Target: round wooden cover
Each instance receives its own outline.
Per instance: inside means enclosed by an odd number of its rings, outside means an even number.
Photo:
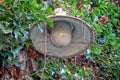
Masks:
[[[94,40],[95,36],[93,28],[88,24],[84,21],[79,18],[72,17],[66,16],[51,16],[51,17],[55,23],[55,21],[65,21],[72,24],[74,28],[73,32],[72,33],[72,38],[71,42],[68,46],[64,47],[56,47],[51,43],[50,39],[50,35],[47,33],[49,33],[48,30],[48,26],[45,24],[41,24],[41,26],[44,32],[40,32],[39,28],[35,26],[31,28],[30,34],[30,38],[32,41],[34,48],[39,52],[43,54],[59,57],[68,57],[76,55],[82,53],[88,49],[90,45]]]

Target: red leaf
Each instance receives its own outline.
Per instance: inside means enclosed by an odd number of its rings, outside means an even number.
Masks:
[[[76,5],[79,10],[83,7],[83,4],[80,2],[78,2],[77,5]]]
[[[103,15],[100,19],[99,17],[98,23],[100,24],[104,22],[110,22],[110,19],[105,15]]]

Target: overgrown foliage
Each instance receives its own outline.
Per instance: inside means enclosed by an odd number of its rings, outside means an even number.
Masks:
[[[1,1],[0,2],[0,51],[0,61],[2,61],[2,66],[10,64],[10,65],[14,65],[19,66],[18,61],[16,56],[22,48],[27,47],[28,47],[32,44],[28,37],[28,34],[31,26],[34,26],[39,27],[40,31],[42,32],[40,25],[41,22],[46,22],[52,27],[53,25],[52,20],[45,17],[48,15],[53,13],[52,9],[59,7],[61,7],[65,10],[67,11],[69,16],[75,16],[81,18],[90,24],[94,29],[96,33],[96,40],[89,50],[85,53],[86,58],[93,63],[97,65],[95,66],[100,70],[102,75],[99,79],[120,80],[120,50],[120,1],[118,0],[46,0],[48,1],[40,0],[3,0]],[[58,60],[52,62],[48,59],[47,61],[46,59],[46,65],[45,67],[43,61],[35,60],[39,65],[39,69],[42,70],[42,74],[39,72],[34,72],[36,73],[32,76],[34,80],[40,78],[45,79],[55,79],[55,75],[58,79],[76,79],[76,75],[78,80],[83,78],[81,77],[87,77],[87,80],[92,80],[91,75],[92,69],[88,68],[87,66],[86,70],[83,70],[81,65],[79,66],[74,64],[68,63],[64,63],[60,61],[62,60],[56,59]]]
[[[91,48],[86,54],[86,57],[93,62],[97,63],[99,68],[101,69],[101,73],[103,74],[104,78],[108,79],[109,78],[111,80],[111,79],[118,80],[120,79],[119,74],[120,76],[119,70],[120,72],[119,64],[120,66],[120,11],[119,0],[101,0],[102,1],[96,0],[86,0],[88,1],[82,0],[78,1],[74,0],[76,1],[69,1],[69,2],[73,8],[71,8],[73,12],[75,15],[80,17],[93,26],[95,30],[96,34],[96,41]]]
[[[12,56],[16,57],[16,56],[19,52],[25,45],[27,47],[32,44],[31,43],[29,39],[28,40],[28,35],[30,28],[30,27],[35,26],[39,27],[41,32],[40,23],[42,22],[46,22],[51,26],[53,26],[52,21],[51,19],[46,19],[46,15],[48,14],[52,14],[53,13],[50,7],[44,3],[40,2],[42,1],[37,2],[37,0],[24,0],[26,1],[20,0],[3,0],[0,4],[0,45],[1,43],[0,48],[0,54],[3,58],[4,59],[6,60],[7,57],[11,55]]]

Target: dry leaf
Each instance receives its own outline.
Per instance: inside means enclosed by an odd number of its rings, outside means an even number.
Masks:
[[[5,0],[0,0],[0,3],[3,3],[4,1]]]
[[[78,2],[77,5],[76,5],[79,10],[83,7],[83,4],[80,2]]]
[[[103,15],[100,19],[99,17],[98,23],[100,24],[104,22],[110,22],[110,19],[105,15]]]
[[[110,0],[114,5],[118,6],[119,4],[118,0]]]

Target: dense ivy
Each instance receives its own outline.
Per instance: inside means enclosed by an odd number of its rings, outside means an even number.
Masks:
[[[10,55],[13,55],[14,57],[14,59],[19,52],[21,48],[22,49],[24,46],[28,46],[32,44],[31,43],[28,37],[28,32],[29,34],[30,27],[34,26],[38,26],[40,29],[41,32],[41,29],[39,24],[42,22],[47,22],[51,27],[53,24],[51,19],[46,19],[46,15],[48,14],[52,14],[53,13],[50,7],[44,3],[40,1],[38,3],[37,0],[24,0],[26,1],[18,0],[4,0],[4,1],[0,3],[0,45],[1,43],[0,48],[0,55],[4,57],[4,58]]]
[[[65,10],[67,11],[69,16],[74,16],[82,18],[84,20],[90,24],[94,29],[96,33],[96,39],[92,46],[91,47],[85,54],[87,59],[93,63],[97,63],[96,68],[97,66],[100,70],[102,74],[102,79],[116,80],[120,80],[120,67],[120,16],[120,1],[114,0],[46,0],[48,1],[40,0],[3,0],[0,4],[0,56],[0,61],[2,61],[2,66],[9,63],[10,64],[18,65],[17,57],[16,57],[21,49],[25,47],[29,47],[32,44],[28,37],[29,31],[31,26],[34,26],[39,27],[40,31],[42,31],[40,24],[42,22],[47,22],[52,28],[53,24],[51,19],[46,18],[47,15],[53,14],[52,8],[53,9],[57,7],[61,7]],[[84,72],[81,67],[82,66],[76,66],[73,62],[73,64],[69,63],[65,63],[65,64],[61,63],[61,61],[57,59],[52,65],[50,61],[51,60],[47,60],[46,68],[44,67],[44,63],[38,60],[37,59],[37,63],[41,66],[39,66],[39,69],[44,70],[42,74],[38,72],[35,72],[31,79],[54,79],[55,75],[55,74],[61,79],[75,79],[76,75],[78,79],[82,79],[82,77],[87,76],[87,80],[91,80],[91,78],[89,74],[92,72],[90,68],[86,68]],[[8,58],[11,56],[12,59]],[[75,70],[70,70],[72,69],[77,69]]]
[[[96,34],[96,41],[91,48],[87,54],[86,52],[86,57],[93,62],[97,63],[99,67],[100,68],[103,75],[107,79],[109,78],[110,80],[113,79],[118,80],[120,79],[119,75],[120,55],[120,10],[119,1],[115,0],[112,1],[108,0],[100,0],[102,1],[96,0],[90,0],[84,1],[86,0],[82,0],[75,2],[76,4],[80,3],[78,7],[76,8],[80,10],[75,10],[77,9],[73,8],[74,15],[75,14],[79,16],[94,27]],[[71,5],[72,5],[74,1],[69,1]]]

